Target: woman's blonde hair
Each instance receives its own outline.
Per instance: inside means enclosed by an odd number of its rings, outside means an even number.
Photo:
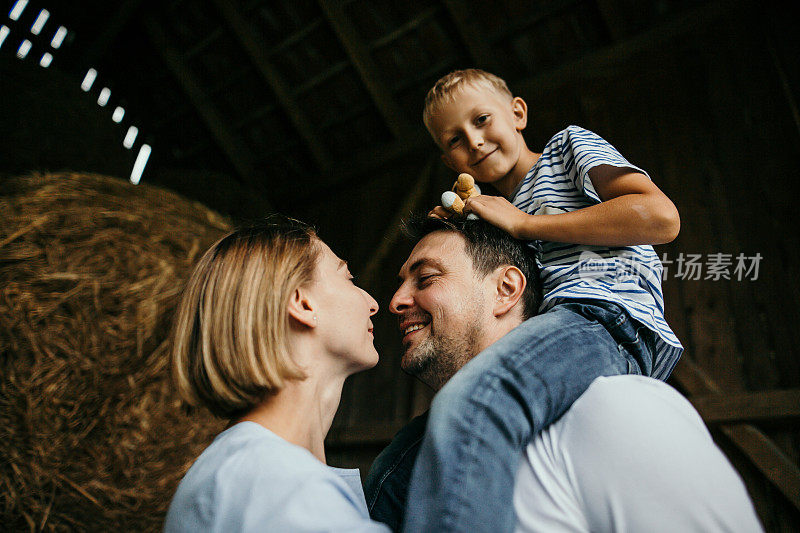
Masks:
[[[286,380],[303,379],[305,374],[292,359],[288,350],[289,320],[287,306],[293,291],[313,280],[320,250],[315,229],[301,222],[284,217],[271,217],[263,222],[234,231],[221,239],[204,254],[191,275],[177,309],[172,336],[172,368],[174,381],[181,396],[190,406],[203,405],[217,416],[230,419],[242,414],[284,386]]]
[[[432,115],[437,112],[441,104],[452,100],[457,92],[468,86],[485,88],[493,91],[510,100],[514,97],[503,78],[479,69],[465,69],[451,72],[438,80],[426,95],[423,113],[423,121],[428,131],[432,133],[430,123]]]

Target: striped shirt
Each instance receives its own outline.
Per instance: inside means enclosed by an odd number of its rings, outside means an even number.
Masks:
[[[662,264],[650,245],[614,247],[570,244],[535,240],[529,243],[535,249],[541,272],[544,294],[541,312],[547,311],[560,302],[571,299],[598,299],[613,302],[624,308],[630,316],[657,333],[657,344],[652,376],[661,379],[667,379],[682,351],[682,346],[664,318],[663,296],[661,286]],[[645,171],[631,164],[611,145],[594,133],[576,126],[570,126],[549,140],[537,162],[521,182],[512,196],[514,205],[528,214],[554,214],[567,212],[597,204],[602,201],[595,190],[588,173],[591,168],[603,164],[626,168],[647,175]]]

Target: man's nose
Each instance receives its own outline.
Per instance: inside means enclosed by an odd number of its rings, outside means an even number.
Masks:
[[[391,300],[389,306],[389,310],[394,314],[400,314],[412,306],[413,302],[410,291],[403,285],[396,291]]]

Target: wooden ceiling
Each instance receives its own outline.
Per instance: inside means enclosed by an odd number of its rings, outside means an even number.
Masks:
[[[332,190],[353,177],[366,175],[388,161],[406,157],[423,157],[434,150],[421,124],[420,111],[425,92],[439,76],[453,69],[479,65],[504,77],[512,84],[520,84],[664,24],[705,3],[687,0],[636,2],[629,0],[476,1],[456,0],[390,2],[365,0],[171,0],[161,3],[131,0],[115,3],[87,0],[79,3],[31,1],[18,24],[27,25],[41,8],[49,9],[53,22],[67,26],[71,32],[58,65],[80,75],[93,66],[101,79],[92,90],[107,85],[126,106],[128,120],[137,120],[141,133],[159,153],[150,165],[201,169],[228,174],[261,193],[274,205],[286,205]]]

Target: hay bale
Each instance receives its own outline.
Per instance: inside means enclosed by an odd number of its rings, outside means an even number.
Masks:
[[[6,530],[75,531],[158,530],[178,481],[199,453],[221,428],[221,423],[200,412],[189,418],[183,413],[169,381],[166,337],[178,296],[197,256],[229,229],[229,222],[206,208],[160,188],[144,185],[135,186],[118,179],[88,174],[49,174],[10,179],[0,184],[0,406],[0,522]]]

